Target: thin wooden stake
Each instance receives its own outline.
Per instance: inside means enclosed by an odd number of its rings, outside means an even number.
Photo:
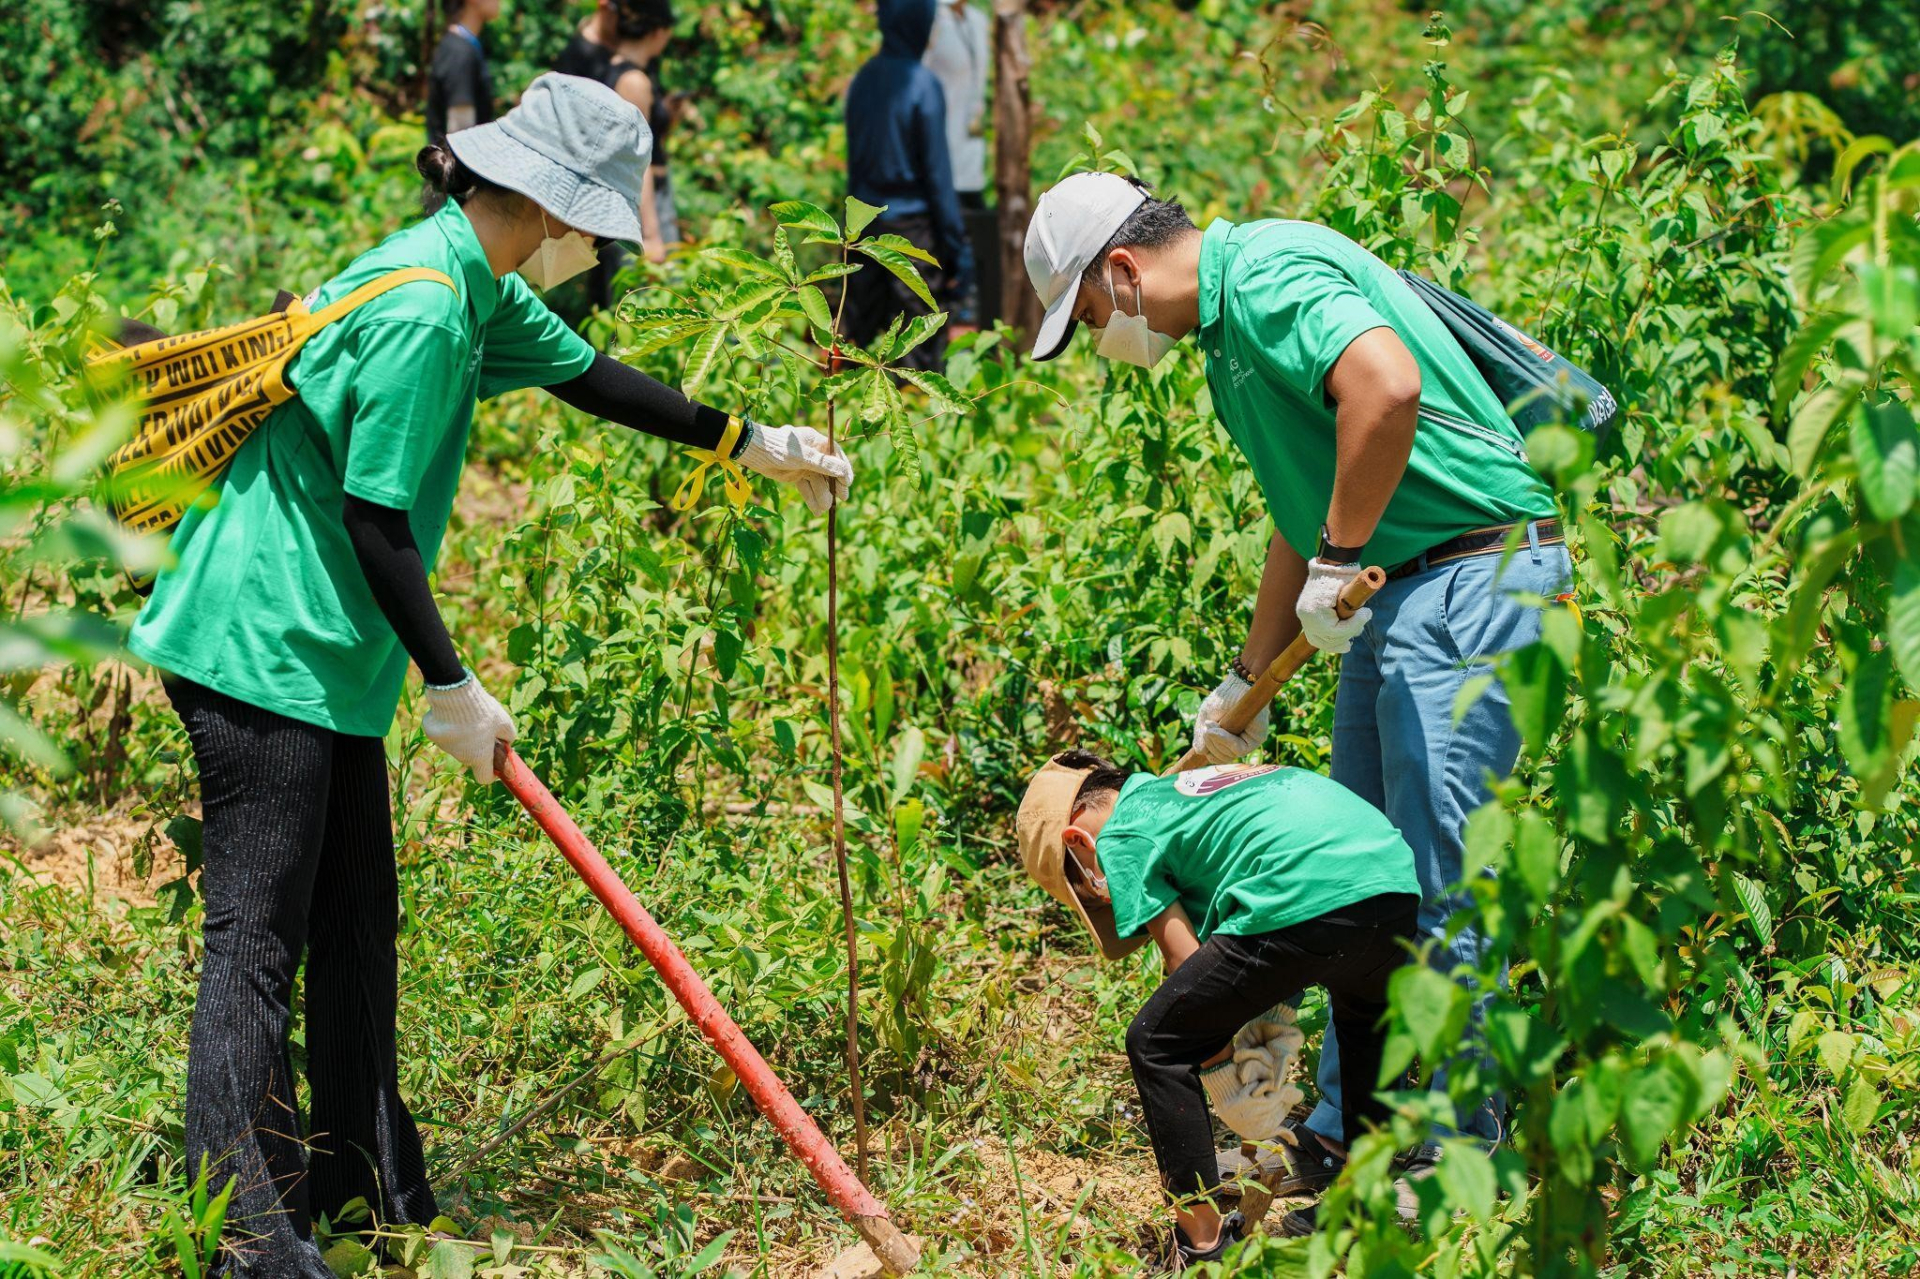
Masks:
[[[838,505],[829,483],[830,504],[827,525],[828,573],[827,608],[828,687],[833,810],[833,841],[844,921],[848,979],[845,1050],[855,1126],[856,1172],[862,1183],[868,1179],[868,1138],[858,1046],[858,1004],[859,976],[856,928],[845,834],[841,725],[838,676],[837,575],[837,525]],[[835,442],[835,403],[830,399],[827,406],[828,443],[830,454]],[[836,346],[829,355],[829,373],[839,370],[839,354]]]

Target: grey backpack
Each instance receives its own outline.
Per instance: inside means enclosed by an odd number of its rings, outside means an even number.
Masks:
[[[1611,393],[1588,372],[1468,299],[1403,269],[1398,273],[1449,329],[1523,434],[1537,426],[1559,422],[1577,426],[1604,442],[1619,409]]]

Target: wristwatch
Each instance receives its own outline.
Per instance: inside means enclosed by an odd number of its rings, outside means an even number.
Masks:
[[[1332,543],[1327,527],[1324,523],[1320,532],[1319,545],[1316,558],[1326,563],[1344,565],[1358,564],[1364,552],[1365,546],[1344,547]]]

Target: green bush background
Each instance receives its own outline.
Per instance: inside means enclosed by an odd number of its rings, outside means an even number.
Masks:
[[[1913,388],[1920,272],[1911,16],[1898,6],[1784,6],[1769,21],[1703,7],[1484,4],[1437,21],[1386,2],[1330,10],[1201,3],[1041,5],[1032,30],[1038,181],[1077,163],[1136,169],[1207,217],[1312,216],[1526,324],[1604,376],[1626,411],[1607,449],[1551,427],[1529,445],[1559,491],[1581,565],[1574,599],[1504,671],[1528,749],[1519,776],[1469,828],[1486,925],[1517,957],[1511,992],[1495,999],[1489,1058],[1455,1086],[1501,1085],[1518,1100],[1513,1141],[1493,1157],[1457,1147],[1421,1191],[1422,1232],[1393,1225],[1385,1136],[1363,1145],[1312,1242],[1255,1241],[1230,1273],[1908,1273],[1919,1259],[1913,736],[1920,648]],[[779,261],[774,200],[839,209],[839,89],[873,44],[860,5],[685,5],[674,84],[697,90],[703,119],[674,140],[682,208],[712,254],[636,270],[634,307],[588,331],[650,370],[775,421],[835,419],[854,435],[864,481],[843,517],[841,642],[877,1185],[958,1273],[1129,1273],[1165,1242],[1119,1034],[1155,978],[1148,965],[1100,967],[1017,871],[1006,818],[1033,761],[1066,740],[1157,768],[1241,638],[1267,528],[1257,494],[1212,419],[1197,360],[1139,375],[1075,355],[1032,367],[997,333],[960,346],[945,382],[897,394],[823,381],[807,359],[814,313]],[[51,4],[0,31],[0,142],[17,231],[0,248],[0,574],[8,816],[89,850],[159,865],[154,901],[48,886],[26,839],[0,866],[0,1249],[24,1274],[186,1273],[214,1212],[179,1165],[179,1088],[198,939],[185,742],[147,675],[103,656],[135,606],[85,496],[89,465],[126,419],[87,396],[75,368],[92,320],[125,310],[174,329],[233,318],[316,282],[412,215],[419,7]],[[509,695],[534,763],[844,1147],[851,1140],[839,1043],[844,958],[822,807],[824,531],[795,503],[677,516],[663,508],[687,462],[528,393],[487,408],[438,582],[462,651]],[[448,1209],[489,1248],[479,1273],[692,1274],[711,1238],[741,1273],[798,1274],[845,1238],[638,961],[501,794],[471,790],[423,744],[411,705],[390,739],[403,867],[406,1076]],[[1395,1052],[1431,1064],[1489,974],[1407,972],[1395,996]],[[1332,664],[1287,688],[1272,758],[1326,767]],[[573,15],[513,6],[491,36],[503,89],[534,73]],[[500,1124],[559,1093],[559,1105],[497,1151],[469,1158]],[[459,1264],[396,1239],[411,1270]],[[1432,1103],[1402,1098],[1403,1139]]]

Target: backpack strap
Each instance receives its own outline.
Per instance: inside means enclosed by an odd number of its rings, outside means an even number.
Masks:
[[[357,288],[345,296],[310,314],[311,327],[316,329],[337,320],[354,309],[396,287],[414,282],[431,281],[441,283],[458,294],[458,290],[449,276],[435,269],[423,267],[409,267],[395,270]]]

